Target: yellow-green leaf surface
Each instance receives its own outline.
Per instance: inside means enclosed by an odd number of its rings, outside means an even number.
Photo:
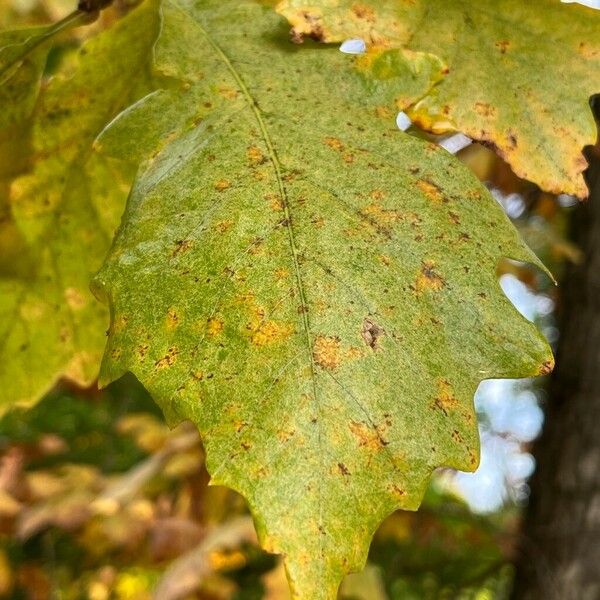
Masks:
[[[42,47],[28,53],[27,48],[31,41],[42,39],[49,28],[37,28],[11,31],[0,33],[0,122],[0,274],[16,273],[23,264],[23,249],[22,238],[12,218],[8,196],[11,180],[25,169],[28,155],[30,151],[30,133],[29,120],[34,107],[46,58],[47,49]]]
[[[156,70],[171,82],[121,115],[98,142],[107,152],[144,155],[115,244],[95,284],[110,305],[112,320],[100,379],[104,384],[131,370],[159,402],[171,423],[189,417],[201,430],[213,483],[235,488],[249,501],[263,547],[283,555],[295,598],[332,599],[344,574],[362,567],[373,532],[384,517],[396,508],[416,509],[432,470],[441,464],[472,471],[478,464],[479,442],[472,397],[481,378],[535,375],[550,368],[552,357],[540,334],[514,310],[499,288],[495,269],[502,256],[536,262],[486,189],[450,153],[399,131],[394,124],[394,102],[401,83],[389,78],[369,79],[335,48],[290,45],[283,20],[270,9],[250,1],[166,2],[156,51]]]
[[[596,129],[589,103],[590,96],[600,92],[600,12],[577,4],[564,4],[556,0],[481,0],[466,2],[458,0],[284,0],[277,8],[292,24],[294,37],[311,36],[326,42],[337,42],[354,37],[363,37],[370,45],[398,46],[436,54],[449,65],[449,73],[435,89],[408,112],[422,128],[438,133],[458,130],[494,148],[511,166],[516,174],[537,184],[546,191],[587,197],[587,189],[581,172],[588,166],[582,154],[583,147],[596,141]]]
[[[119,111],[147,91],[147,65],[156,33],[157,18],[156,7],[149,3],[125,18],[108,31],[82,46],[75,72],[55,76],[45,85],[36,101],[29,123],[21,126],[22,133],[31,132],[26,156],[30,171],[13,180],[10,187],[8,224],[14,239],[12,250],[20,257],[18,268],[8,263],[0,273],[0,412],[15,404],[29,404],[37,400],[59,377],[64,376],[81,384],[89,384],[97,377],[108,321],[107,309],[96,301],[89,290],[89,281],[104,259],[124,206],[132,172],[116,161],[102,157],[92,150],[93,140]],[[20,142],[13,137],[14,148]],[[19,110],[14,104],[8,110]]]

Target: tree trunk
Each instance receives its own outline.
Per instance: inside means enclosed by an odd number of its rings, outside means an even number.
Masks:
[[[517,600],[600,600],[600,161],[596,153],[588,178],[592,191],[590,200],[575,208],[572,224],[572,239],[586,253],[583,264],[569,267],[561,287],[561,300],[559,310],[560,337],[557,355],[557,367],[550,381],[545,429],[534,450],[538,466],[531,483],[532,493],[524,524],[513,597]]]

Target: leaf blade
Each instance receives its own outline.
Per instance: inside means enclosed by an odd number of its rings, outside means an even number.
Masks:
[[[381,81],[371,105],[362,76],[352,69],[350,60],[334,50],[292,49],[273,36],[281,21],[251,2],[206,2],[201,5],[164,2],[162,34],[155,51],[158,71],[186,81],[149,97],[116,120],[98,142],[111,153],[145,129],[143,147],[150,153],[141,167],[128,202],[121,230],[95,285],[110,304],[113,317],[102,370],[104,384],[130,369],[146,386],[172,423],[188,417],[201,429],[213,483],[233,487],[248,499],[263,547],[283,555],[295,597],[333,598],[342,575],[363,565],[373,529],[394,508],[417,508],[431,470],[441,464],[472,470],[477,465],[478,439],[471,398],[482,377],[535,375],[550,358],[546,342],[514,310],[499,288],[494,271],[501,256],[537,262],[483,186],[443,150],[394,130],[392,110],[398,92]]]
[[[362,36],[376,45],[405,47],[434,54],[448,63],[450,70],[443,81],[409,111],[412,119],[424,129],[438,133],[459,131],[491,147],[510,164],[516,174],[537,184],[544,190],[555,194],[568,193],[584,199],[588,193],[582,173],[588,165],[581,150],[595,143],[597,131],[588,99],[600,91],[600,49],[597,32],[600,27],[599,12],[580,6],[568,6],[552,0],[543,0],[525,5],[514,0],[471,3],[434,1],[411,3],[398,0],[357,4],[349,1],[325,0],[310,3],[303,0],[285,0],[278,5],[278,11],[289,19],[296,37],[315,36],[326,42],[342,41],[349,37]]]

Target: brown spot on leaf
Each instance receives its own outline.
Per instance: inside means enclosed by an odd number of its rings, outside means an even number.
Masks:
[[[178,326],[179,322],[179,316],[175,308],[172,307],[167,310],[167,316],[165,320],[165,325],[167,329],[174,329]]]
[[[276,211],[281,210],[285,207],[279,194],[270,193],[265,195],[265,199],[269,202],[271,209]]]
[[[349,476],[350,474],[349,470],[348,469],[345,464],[340,462],[337,466],[340,473],[344,476]]]
[[[375,451],[380,450],[390,443],[383,438],[381,428],[376,426],[370,426],[363,422],[351,421],[349,425],[350,430],[357,440],[360,447],[364,447]]]
[[[554,360],[548,360],[543,363],[539,371],[540,375],[546,375],[552,372],[554,368]]]
[[[448,416],[449,412],[458,406],[458,400],[454,395],[452,387],[448,381],[444,379],[438,380],[438,391],[435,399],[434,400],[434,407],[439,410],[442,411],[445,416]]]
[[[506,40],[503,40],[495,42],[495,45],[499,50],[502,54],[505,54],[507,50],[510,46],[510,41]]]
[[[380,203],[377,201],[370,204],[360,210],[360,214],[367,218],[368,220],[379,232],[389,236],[391,232],[391,225],[402,220],[402,215],[399,211],[392,209],[386,209],[382,207]]]
[[[423,261],[420,271],[416,279],[415,285],[414,287],[417,294],[418,295],[426,290],[440,291],[445,285],[445,281],[437,271],[435,263],[432,261]]]
[[[496,112],[495,108],[489,104],[484,102],[476,102],[474,106],[476,112],[482,116],[489,117],[494,116]]]
[[[406,492],[396,484],[392,484],[389,489],[393,496],[397,499],[402,499],[406,496]]]
[[[225,98],[230,100],[234,99],[238,96],[239,92],[237,89],[227,86],[220,86],[217,90],[218,94]]]
[[[282,442],[286,442],[290,440],[295,434],[296,433],[294,429],[289,429],[287,430],[281,430],[277,432],[277,436],[280,441]]]
[[[177,356],[179,352],[177,348],[173,346],[168,349],[166,355],[155,362],[156,369],[163,369],[171,366],[177,361]]]
[[[354,14],[355,14],[357,18],[365,20],[371,23],[375,22],[375,15],[374,10],[370,7],[365,5],[359,4],[354,4],[351,9]]]
[[[465,441],[462,435],[458,430],[454,429],[451,434],[452,439],[456,442],[456,443],[461,444]]]
[[[171,255],[172,259],[173,258],[179,255],[188,252],[192,248],[193,244],[193,240],[179,240],[175,242],[175,247]]]
[[[460,219],[459,215],[451,211],[448,214],[448,215],[450,222],[456,225],[459,225],[460,223]]]
[[[233,225],[233,221],[231,220],[223,220],[216,223],[215,227],[220,233],[224,233],[230,229]]]
[[[587,60],[594,59],[600,55],[600,50],[585,42],[581,42],[578,47],[578,53],[582,56]]]
[[[361,336],[365,342],[371,349],[375,350],[379,350],[379,340],[385,333],[384,329],[375,323],[369,318],[364,318],[363,324],[361,332]]]

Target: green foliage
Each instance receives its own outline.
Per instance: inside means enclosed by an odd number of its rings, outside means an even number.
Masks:
[[[442,82],[408,111],[419,126],[437,133],[458,130],[494,148],[511,166],[517,175],[534,182],[546,191],[587,197],[587,189],[582,174],[587,165],[582,153],[583,146],[595,144],[596,128],[588,99],[600,91],[600,15],[598,11],[578,5],[565,5],[556,0],[537,0],[525,3],[520,0],[482,0],[467,2],[460,0],[364,0],[282,0],[277,10],[289,18],[296,40],[306,35],[329,43],[362,36],[374,47],[402,47],[432,53],[446,62],[449,69]]]
[[[6,216],[4,240],[10,248],[7,267],[0,272],[0,320],[2,324],[2,345],[0,349],[0,412],[13,404],[27,405],[37,400],[62,375],[82,385],[88,385],[96,379],[108,321],[107,312],[89,292],[89,279],[101,265],[119,221],[132,176],[131,169],[99,155],[92,148],[93,140],[113,117],[148,89],[146,66],[157,25],[156,8],[149,2],[107,31],[82,47],[76,60],[75,72],[57,73],[35,99],[44,55],[31,62],[28,58],[25,66],[31,73],[28,95],[31,116],[26,126],[22,125],[23,109],[11,112],[10,148],[5,151],[8,160],[14,146],[18,153],[22,145],[27,172],[11,182],[9,191],[10,215]],[[23,98],[14,97],[17,107],[23,107]],[[122,77],[123,70],[132,71],[132,76]]]
[[[443,149],[390,128],[390,108],[403,81],[384,77],[368,80],[368,71],[333,49],[291,48],[274,36],[281,23],[274,13],[252,2],[205,2],[201,4],[163,2],[161,35],[155,48],[155,70],[172,81],[119,116],[98,142],[106,151],[132,153],[133,139],[143,160],[115,244],[94,285],[109,302],[113,317],[100,379],[106,383],[131,370],[163,408],[171,423],[190,418],[201,432],[213,481],[238,490],[251,505],[263,548],[283,554],[294,594],[303,598],[332,598],[344,574],[363,565],[374,528],[395,508],[417,508],[431,470],[442,465],[473,471],[478,462],[478,433],[472,406],[473,393],[482,378],[534,375],[549,368],[551,355],[538,333],[513,310],[496,282],[496,266],[503,256],[535,262],[485,188]]]

